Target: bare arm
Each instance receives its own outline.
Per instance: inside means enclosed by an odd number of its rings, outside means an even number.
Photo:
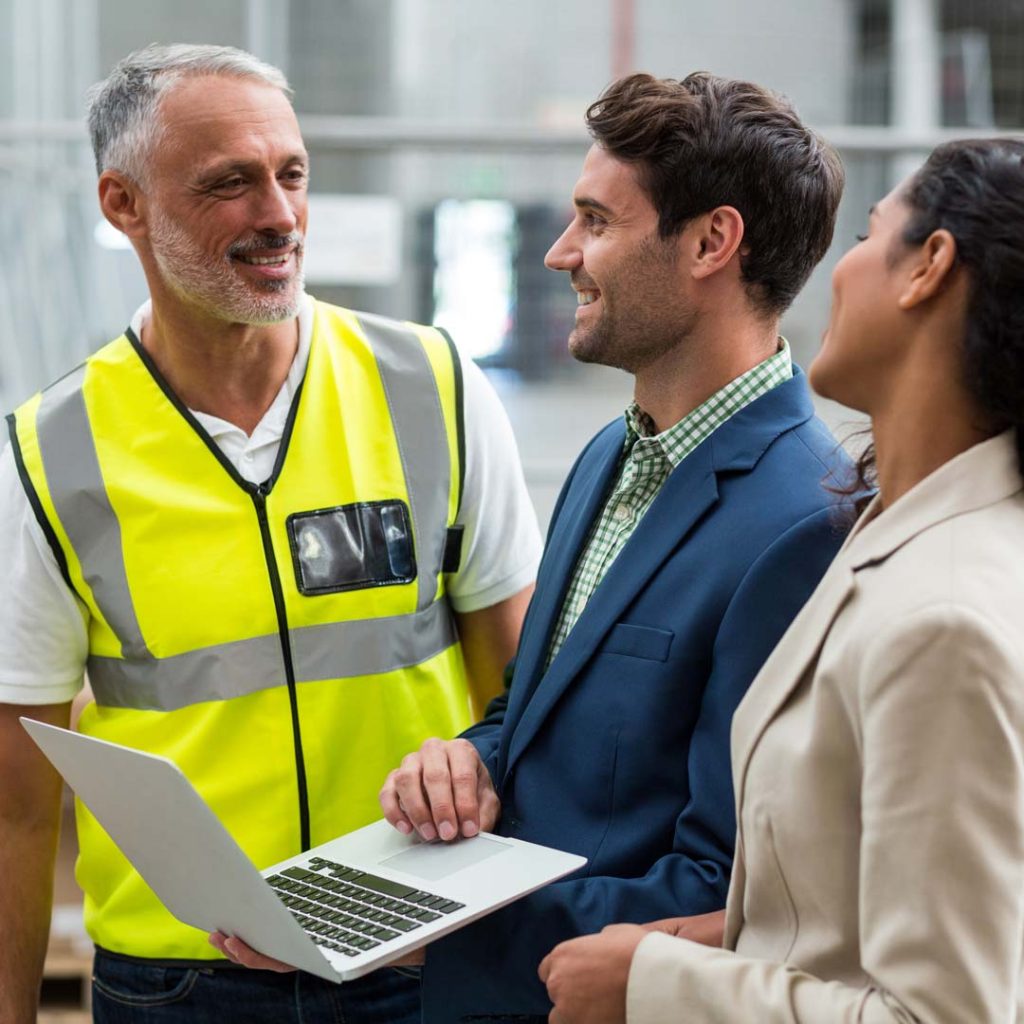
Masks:
[[[54,864],[59,833],[61,790],[61,779],[18,722],[20,715],[66,727],[69,721],[70,703],[57,705],[31,706],[0,704],[0,837],[0,920],[4,936],[0,952],[0,1020],[14,1024],[28,1024],[35,1021],[41,975],[47,946],[52,898]]]
[[[469,681],[474,720],[482,719],[487,703],[502,691],[504,669],[515,654],[524,616],[534,589],[533,583],[511,597],[494,605],[472,612],[456,613],[456,621]]]

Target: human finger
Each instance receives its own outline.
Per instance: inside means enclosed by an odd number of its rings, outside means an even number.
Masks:
[[[378,795],[378,799],[385,819],[397,830],[403,834],[408,835],[413,831],[413,824],[405,813],[404,806],[398,793],[396,782],[397,769],[388,774]]]
[[[395,967],[409,967],[422,966],[425,962],[426,947],[424,946],[402,955],[394,960],[388,962],[388,966]]]
[[[447,750],[454,806],[456,828],[466,837],[474,836],[480,831],[481,825],[480,793],[481,773],[490,781],[490,777],[482,763],[479,754],[474,746],[466,740],[456,740],[447,745]]]
[[[209,936],[209,941],[229,959],[236,963],[252,969],[268,970],[280,973],[287,973],[294,972],[296,968],[283,962],[259,953],[251,948],[242,940],[237,937],[230,937],[216,931]]]
[[[482,831],[493,831],[501,813],[501,802],[496,792],[490,774],[481,760],[478,767],[477,799],[479,810],[478,824]]]
[[[540,981],[546,985],[551,972],[552,962],[552,957],[554,950],[551,950],[541,961],[538,967],[538,974]]]
[[[433,835],[428,835],[420,828],[420,835],[429,840],[438,836],[445,841],[450,841],[458,835],[458,818],[456,810],[450,755],[453,743],[432,739],[425,742],[420,751],[423,765],[422,784],[429,807]],[[475,805],[475,791],[472,799]]]
[[[683,938],[701,944],[720,948],[724,937],[725,911],[721,910],[700,915],[662,919],[641,926],[648,931],[659,931],[675,937]]]
[[[430,804],[426,794],[424,778],[424,748],[432,741],[428,740],[420,751],[407,755],[391,776],[398,802],[398,810],[424,840],[431,841],[437,836]]]

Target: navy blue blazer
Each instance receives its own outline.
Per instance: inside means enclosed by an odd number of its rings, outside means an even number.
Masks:
[[[736,838],[729,741],[732,713],[770,652],[811,593],[843,540],[844,528],[824,481],[849,479],[849,463],[824,425],[815,418],[804,375],[797,370],[793,379],[767,393],[729,419],[676,468],[598,587],[547,672],[543,665],[568,584],[593,522],[617,477],[626,429],[621,418],[596,435],[578,459],[556,505],[534,596],[526,617],[508,694],[492,704],[486,719],[463,734],[476,745],[494,780],[503,808],[497,832],[581,854],[589,863],[579,872],[429,946],[423,975],[424,1019],[428,1024],[492,1015],[547,1014],[551,1005],[536,973],[539,962],[556,943],[615,922],[639,922],[724,908]]]

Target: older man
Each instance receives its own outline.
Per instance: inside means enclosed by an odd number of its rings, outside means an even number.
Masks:
[[[81,731],[172,757],[258,866],[277,861],[374,819],[380,778],[403,752],[433,734],[453,735],[471,723],[470,706],[493,695],[516,641],[535,573],[540,544],[506,420],[480,374],[439,331],[331,307],[303,294],[302,271],[309,163],[282,74],[247,54],[226,47],[151,47],[124,59],[93,93],[89,116],[103,215],[134,244],[152,296],[125,333],[8,418],[10,439],[0,461],[0,600],[6,609],[0,639],[0,904],[5,953],[0,959],[0,1020],[32,1021],[46,943],[60,784],[16,722],[19,714],[64,724],[86,668],[96,697],[80,717]],[[307,976],[244,972],[225,961],[204,935],[173,920],[86,810],[79,806],[79,878],[86,895],[86,925],[97,946],[93,1008],[97,1021],[337,1019],[396,1023],[419,1018],[418,983],[388,970],[339,988]]]
[[[635,402],[584,449],[559,498],[509,690],[486,720],[455,741],[431,740],[390,775],[382,793],[383,810],[398,829],[449,839],[485,828],[585,855],[586,869],[428,947],[424,972],[424,1018],[431,1023],[468,1020],[545,1020],[552,1005],[536,973],[541,959],[556,943],[617,921],[638,922],[678,915],[704,915],[724,906],[736,837],[728,750],[731,715],[767,655],[815,586],[843,538],[824,481],[848,469],[826,428],[815,418],[807,386],[778,331],[780,318],[828,247],[844,177],[837,157],[780,98],[753,84],[696,73],[679,82],[638,74],[614,83],[587,112],[593,143],[573,193],[573,220],[548,252],[547,265],[568,275],[579,306],[568,346],[578,359],[622,368],[635,376]],[[718,917],[695,922],[711,940]]]

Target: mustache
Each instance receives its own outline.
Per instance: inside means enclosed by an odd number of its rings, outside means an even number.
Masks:
[[[580,274],[573,272],[570,276],[571,285],[577,290],[592,290],[597,291],[598,289],[595,282],[586,275]]]
[[[255,235],[248,238],[237,240],[229,246],[227,253],[229,257],[252,255],[252,253],[278,249],[295,248],[300,255],[304,247],[304,236],[301,232],[295,231],[285,235],[271,234]]]

